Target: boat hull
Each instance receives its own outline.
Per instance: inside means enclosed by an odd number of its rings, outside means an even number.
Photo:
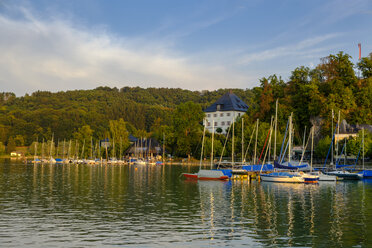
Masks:
[[[221,171],[213,170],[201,170],[197,173],[183,173],[182,175],[187,179],[207,180],[228,180],[229,178],[228,176],[224,175]]]
[[[333,172],[328,172],[327,175],[331,175],[336,176],[339,178],[341,178],[345,180],[359,180],[360,178],[358,174],[356,173],[352,173],[345,171],[331,171]]]
[[[267,182],[289,183],[304,183],[305,181],[305,180],[302,176],[298,175],[292,175],[288,173],[275,173],[276,172],[272,173],[266,174],[261,175],[261,180]]]
[[[187,179],[198,179],[198,177],[196,173],[184,173],[181,175]]]
[[[281,177],[275,177],[265,176],[261,175],[261,180],[267,182],[272,182],[289,183],[304,183],[304,179],[300,177],[293,178]]]

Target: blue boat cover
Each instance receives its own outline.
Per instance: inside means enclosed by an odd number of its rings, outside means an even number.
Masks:
[[[372,178],[372,170],[365,170],[360,172],[363,176],[363,178]]]
[[[281,164],[276,161],[274,161],[274,167],[276,168],[285,169],[294,170],[298,170],[300,168],[304,168],[308,166],[307,164],[300,165],[298,166],[294,166],[289,163],[288,163],[289,165],[288,166]]]
[[[341,164],[343,165],[337,164],[336,163],[336,168],[340,168],[352,166],[355,166],[355,164],[350,165],[346,164]]]
[[[272,172],[272,173],[261,175],[262,176],[277,177],[287,177],[291,178],[295,176],[295,175],[292,174],[287,172]]]
[[[215,169],[215,170],[219,171],[223,171],[222,172],[224,175],[229,177],[230,179],[232,176],[232,169]]]
[[[262,171],[268,172],[266,171],[272,171],[274,170],[274,166],[271,164],[264,164],[263,166],[261,165],[243,165],[242,168],[244,170],[253,172],[257,172],[261,171],[261,169],[262,167]]]

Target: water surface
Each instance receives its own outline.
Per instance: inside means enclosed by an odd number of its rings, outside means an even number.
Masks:
[[[372,247],[372,181],[321,183],[316,185],[262,183],[243,181],[214,182],[206,181],[186,181],[179,177],[182,172],[193,172],[199,168],[179,165],[151,166],[106,165],[29,165],[5,162],[0,162],[0,246],[5,247],[86,247],[90,246],[105,247],[131,246],[142,247],[206,247],[210,246],[231,247],[249,246],[296,247]]]

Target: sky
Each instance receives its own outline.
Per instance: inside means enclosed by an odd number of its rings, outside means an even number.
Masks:
[[[367,56],[372,50],[372,0],[366,0],[209,0],[109,0],[0,0],[0,91],[13,92],[20,96],[40,90],[53,92],[80,89],[91,89],[101,86],[122,88],[126,86],[179,88],[193,90],[215,90],[221,88],[234,88],[249,89],[259,85],[261,78],[275,74],[287,81],[295,67],[304,66],[312,68],[319,64],[321,58],[342,51],[350,55],[355,64],[358,59],[358,43],[362,43],[362,56]]]

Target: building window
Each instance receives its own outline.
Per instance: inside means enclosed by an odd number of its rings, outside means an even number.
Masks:
[[[217,117],[217,114],[214,114],[214,117]]]
[[[240,113],[238,113],[238,117],[240,117]]]
[[[217,126],[219,124],[216,122],[215,121],[214,126]]]
[[[210,122],[207,122],[207,126],[209,127],[210,126]]]
[[[217,111],[219,111],[221,107],[221,105],[219,103],[217,106]]]
[[[230,113],[225,114],[228,116],[230,116]]]
[[[221,123],[221,126],[224,126],[225,124],[225,122],[223,120]]]
[[[222,113],[221,112],[220,117],[223,117],[225,115]]]
[[[207,114],[207,117],[210,117],[210,114]]]
[[[231,123],[230,121],[227,121],[227,122],[228,127]]]

